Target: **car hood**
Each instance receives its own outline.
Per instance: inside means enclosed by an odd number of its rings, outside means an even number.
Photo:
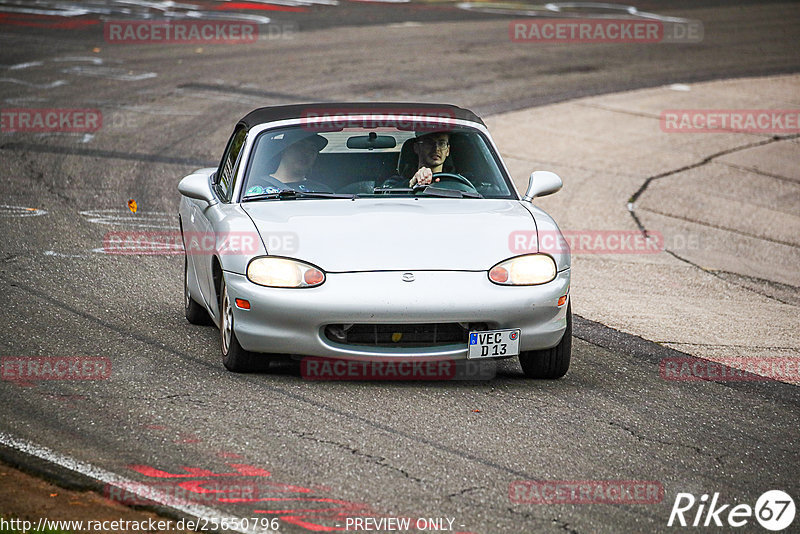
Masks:
[[[473,199],[394,198],[384,199],[269,200],[243,203],[242,207],[254,221],[269,254],[296,258],[314,264],[328,272],[388,270],[488,270],[496,263],[514,255],[509,247],[510,237],[514,231],[536,231],[533,215],[515,200]]]

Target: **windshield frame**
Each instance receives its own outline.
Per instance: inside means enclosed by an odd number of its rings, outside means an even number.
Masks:
[[[257,141],[261,136],[271,132],[289,127],[301,127],[313,120],[315,128],[320,128],[320,119],[296,118],[266,123],[252,127],[248,133],[247,139],[241,157],[246,158],[246,165],[240,165],[234,191],[232,197],[236,203],[241,203],[244,199],[245,183],[250,170],[253,159],[253,151]],[[472,131],[481,138],[510,193],[510,197],[490,197],[485,199],[506,200],[521,200],[520,193],[511,177],[496,145],[488,130],[485,126],[468,120],[437,117],[430,117],[430,123],[441,124],[443,129],[456,127]],[[419,118],[418,116],[397,114],[363,114],[358,114],[326,117],[323,121],[332,123],[340,122],[345,119],[351,121],[374,121],[378,117],[385,119],[395,119],[399,122]],[[369,195],[361,196],[355,195],[355,198],[409,198],[404,195]],[[469,199],[473,201],[484,199]]]

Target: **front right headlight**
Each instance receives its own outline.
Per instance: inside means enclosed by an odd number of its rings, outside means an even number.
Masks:
[[[489,272],[489,279],[496,284],[505,285],[537,285],[546,283],[551,281],[556,277],[557,271],[555,260],[547,254],[529,254],[508,259],[495,265]]]
[[[320,286],[325,280],[325,275],[323,271],[312,265],[304,262],[288,258],[278,257],[260,257],[251,260],[247,268],[247,277],[251,282],[263,286],[281,288],[304,288]]]

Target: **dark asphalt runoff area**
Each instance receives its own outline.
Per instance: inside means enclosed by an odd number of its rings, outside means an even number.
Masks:
[[[271,17],[272,37],[248,44],[111,44],[104,39],[103,22],[154,13],[138,3],[115,3],[70,17],[60,1],[33,5],[0,0],[0,109],[78,108],[102,111],[102,127],[93,133],[0,132],[0,357],[94,357],[111,363],[107,380],[21,382],[0,380],[0,458],[59,481],[103,491],[110,474],[175,495],[179,482],[216,481],[223,498],[198,501],[221,517],[278,517],[281,532],[316,532],[346,528],[348,518],[425,518],[426,531],[486,533],[592,533],[702,531],[767,532],[753,519],[741,529],[666,526],[677,493],[720,495],[720,504],[754,504],[762,493],[776,488],[800,497],[799,429],[800,395],[796,386],[779,382],[670,381],[660,377],[659,361],[682,354],[576,317],[571,371],[558,381],[526,380],[515,358],[491,368],[492,380],[455,381],[321,382],[303,380],[297,361],[283,361],[270,372],[241,375],[223,369],[217,328],[188,325],[182,310],[183,255],[104,255],[103,238],[110,231],[177,231],[178,180],[198,167],[216,164],[236,121],[255,107],[313,101],[417,101],[457,103],[484,116],[583,96],[677,83],[800,71],[800,2],[676,1],[636,2],[638,10],[703,22],[701,42],[680,44],[543,44],[510,42],[509,24],[525,4],[481,5],[468,9],[449,2],[285,2],[270,12],[243,1],[233,13]],[[592,486],[645,487],[636,502],[562,502],[538,505],[525,481],[586,481]],[[204,12],[219,13],[219,2],[196,2]],[[138,202],[136,215],[127,208],[129,198]],[[800,532],[800,518],[787,531]]]

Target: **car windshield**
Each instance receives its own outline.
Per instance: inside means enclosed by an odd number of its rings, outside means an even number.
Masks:
[[[268,130],[258,135],[251,152],[241,196],[242,201],[378,197],[387,195],[453,198],[517,198],[492,148],[482,133],[472,128],[443,125],[441,129],[419,132],[388,128],[345,128],[334,131],[322,131],[301,126]],[[409,183],[421,165],[435,170],[432,183],[421,186]]]

